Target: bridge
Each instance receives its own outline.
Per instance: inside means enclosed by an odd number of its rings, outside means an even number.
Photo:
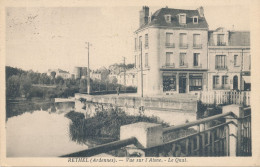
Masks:
[[[180,125],[164,128],[159,124],[140,122],[132,124],[121,126],[120,131],[120,140],[85,150],[61,156],[62,157],[87,157],[96,155],[119,149],[125,150],[125,156],[128,157],[132,156],[143,157],[184,157],[195,156],[199,157],[230,156],[252,156],[251,119],[251,107],[246,108],[238,105],[228,105],[222,107],[222,114],[220,114]]]

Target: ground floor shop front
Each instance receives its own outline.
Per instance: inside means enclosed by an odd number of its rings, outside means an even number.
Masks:
[[[162,90],[163,94],[169,95],[177,93],[189,93],[201,91],[205,90],[207,86],[207,74],[208,73],[199,71],[200,72],[190,71],[163,71],[161,75],[162,75]]]

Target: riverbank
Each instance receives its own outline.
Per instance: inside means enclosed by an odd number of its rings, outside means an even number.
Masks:
[[[20,115],[26,112],[30,112],[31,113],[35,111],[40,110],[51,112],[67,113],[68,112],[74,109],[76,103],[72,102],[60,103],[56,103],[55,104],[54,99],[48,98],[42,99],[44,98],[21,99],[23,98],[15,98],[13,99],[8,99],[6,102],[6,120],[11,117]]]

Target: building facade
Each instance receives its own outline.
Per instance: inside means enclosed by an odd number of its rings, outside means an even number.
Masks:
[[[138,94],[150,95],[184,93],[190,93],[208,89],[207,88],[207,76],[208,62],[207,55],[208,47],[207,49],[208,35],[208,25],[204,16],[203,8],[201,7],[196,10],[185,10],[165,8],[160,9],[150,16],[149,13],[149,7],[144,6],[140,12],[140,25],[139,29],[135,31],[135,58],[138,77]]]
[[[127,70],[126,72],[122,72],[117,75],[117,79],[118,83],[119,84],[127,86],[137,87],[137,73],[135,69],[130,69],[132,70]]]
[[[72,77],[72,76],[69,72],[59,69],[49,69],[47,73],[48,76],[51,76],[51,73],[53,72],[57,73],[55,75],[56,79],[58,77],[62,77],[64,79],[68,79]]]
[[[81,79],[82,77],[85,78],[87,77],[87,71],[88,71],[87,67],[74,67],[74,72],[73,73],[75,77],[75,79]]]
[[[251,88],[250,76],[251,66],[250,43],[250,32],[246,31],[229,31],[222,27],[221,27],[213,31],[209,31],[209,37],[208,56],[209,62],[208,81],[208,85],[209,90],[250,90]]]

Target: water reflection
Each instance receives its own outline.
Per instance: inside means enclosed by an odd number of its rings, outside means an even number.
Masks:
[[[7,157],[54,157],[78,151],[83,150],[88,148],[88,146],[84,144],[80,144],[75,142],[70,139],[69,131],[70,119],[66,118],[64,115],[74,107],[70,104],[59,104],[47,103],[43,105],[36,104],[32,106],[27,110],[21,110],[27,108],[22,108],[29,105],[27,104],[16,104],[8,107],[9,111],[8,119],[6,123],[7,127],[6,135],[7,137]],[[14,109],[14,114],[12,113],[10,109]],[[18,111],[20,106],[23,106],[20,111]],[[36,108],[38,110],[32,110]]]
[[[37,101],[37,100],[30,101],[25,100],[27,101],[7,101],[6,106],[6,117],[7,119],[11,117],[20,115],[26,112],[30,112],[33,113],[34,111],[41,110],[55,112],[62,112],[60,113],[71,111],[69,110],[74,110],[75,106],[75,103],[73,102],[59,103],[54,103],[48,100],[41,100]]]

